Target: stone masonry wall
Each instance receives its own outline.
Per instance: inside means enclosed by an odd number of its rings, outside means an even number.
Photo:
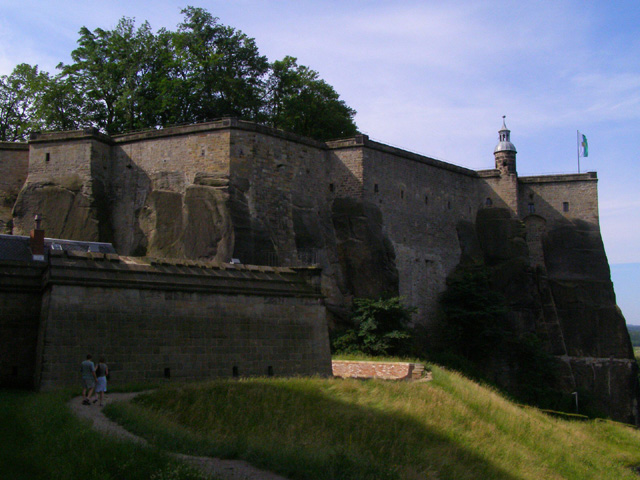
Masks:
[[[597,177],[594,171],[585,174],[540,176],[536,177],[520,177],[519,207],[521,219],[530,214],[534,214],[543,217],[548,222],[556,223],[562,221],[577,219],[583,220],[595,225],[599,225],[597,186]]]
[[[31,165],[28,183],[52,181],[61,187],[43,196],[40,192],[51,187],[32,190],[30,203],[21,202],[13,233],[28,233],[36,207],[53,217],[56,213],[47,206],[66,202],[67,210],[56,207],[62,218],[73,218],[76,224],[51,230],[45,217],[47,232],[70,238],[112,241],[121,254],[202,258],[215,258],[226,261],[233,257],[247,263],[270,264],[295,264],[301,253],[308,251],[322,267],[325,291],[331,304],[341,305],[349,298],[336,248],[335,231],[330,214],[336,199],[350,198],[373,205],[382,212],[384,233],[391,239],[400,276],[400,294],[419,309],[417,321],[428,323],[446,278],[459,260],[456,226],[460,220],[473,220],[478,209],[486,206],[505,207],[529,222],[532,240],[543,237],[545,221],[579,218],[597,222],[597,184],[591,174],[518,178],[515,174],[501,175],[499,169],[476,172],[371,141],[365,135],[324,143],[235,119],[224,119],[214,122],[107,137],[90,130],[39,135],[31,141]],[[528,215],[528,203],[534,203],[536,218]],[[543,261],[540,247],[533,255],[539,265]],[[80,193],[92,195],[85,198],[74,193],[79,184]],[[565,201],[570,211],[562,212]],[[65,212],[80,211],[74,217]]]
[[[42,357],[41,388],[78,383],[78,362],[90,351],[96,357],[104,355],[111,367],[112,381],[120,383],[143,381],[159,381],[165,378],[184,380],[198,380],[217,377],[247,376],[327,374],[329,356],[326,326],[323,309],[315,300],[296,298],[268,298],[261,296],[212,294],[204,292],[182,292],[128,288],[108,288],[55,285],[51,292],[51,299],[44,329],[46,342]]]
[[[317,289],[304,275],[318,275],[312,268],[304,274],[283,268],[228,266],[185,261],[150,263],[110,254],[71,252],[52,252],[43,293],[31,300],[30,305],[41,306],[35,377],[35,386],[44,389],[78,383],[78,363],[90,352],[96,357],[105,356],[112,370],[112,381],[120,383],[169,379],[183,381],[219,377],[269,375],[329,375],[331,371],[326,312]],[[0,302],[10,302],[15,296],[0,292]],[[32,342],[28,350],[35,359],[36,345]],[[10,328],[10,322],[3,320],[3,328]],[[27,313],[15,320],[24,321]]]
[[[15,386],[33,388],[33,375],[36,359],[36,350],[41,302],[41,283],[42,267],[37,265],[24,267],[5,262],[0,267],[0,387]]]
[[[478,172],[483,181],[480,187],[482,201],[485,206],[490,206],[500,208],[507,208],[514,216],[518,216],[518,177],[514,174],[506,174],[500,175],[499,170],[488,170]]]
[[[92,177],[91,160],[90,162],[92,145],[95,138],[93,131],[78,131],[76,132],[59,132],[48,134],[39,134],[30,141],[29,168],[28,182],[33,183],[42,182],[69,183],[71,176],[83,183],[90,182]]]
[[[0,142],[0,196],[15,197],[22,187],[27,177],[29,166],[29,148],[27,144]]]
[[[195,128],[181,127],[143,134],[124,135],[116,137],[117,145],[113,147],[110,195],[112,202],[111,222],[114,230],[114,243],[119,252],[126,255],[135,254],[143,234],[139,222],[139,214],[152,200],[149,196],[153,190],[166,197],[173,195],[178,205],[172,216],[179,219],[184,207],[184,197],[188,187],[193,185],[196,175],[203,172],[228,178],[230,134],[229,129],[218,129],[218,124],[208,124],[206,130],[202,127]]]
[[[364,361],[350,361],[332,360],[332,370],[334,376],[344,378],[356,378],[361,379],[368,378],[372,378],[388,380],[418,380],[422,378],[425,373],[424,365],[420,364],[403,362],[386,362]]]
[[[441,162],[370,142],[365,145],[363,195],[364,200],[375,205],[382,211],[384,228],[394,246],[397,267],[400,274],[400,295],[406,299],[408,304],[419,307],[415,319],[420,323],[428,325],[435,310],[438,296],[444,290],[446,277],[459,262],[460,254],[456,225],[460,220],[474,220],[477,210],[483,206],[478,193],[479,181],[475,172]]]
[[[357,199],[361,199],[363,194],[364,163],[363,150],[362,146],[368,141],[367,135],[358,135],[353,138],[338,141],[328,142],[328,145],[331,150],[329,154],[331,169],[329,174],[330,190],[332,197],[337,198],[344,197]]]
[[[327,209],[325,200],[326,178],[325,153],[318,142],[301,142],[275,135],[266,135],[259,129],[239,129],[233,131],[230,164],[230,184],[233,201],[233,214],[239,221],[238,226],[251,222],[250,230],[236,231],[237,242],[246,242],[235,246],[241,261],[264,261],[265,253],[272,251],[279,264],[289,265],[295,264],[298,246],[296,228],[300,224],[298,220],[305,222],[301,217]],[[247,242],[247,238],[254,238],[253,245]]]

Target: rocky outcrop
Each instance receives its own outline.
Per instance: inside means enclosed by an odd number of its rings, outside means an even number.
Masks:
[[[582,400],[582,407],[620,421],[638,424],[638,370],[623,316],[616,304],[607,260],[598,227],[581,221],[557,223],[541,236],[539,250],[543,252],[545,265],[531,266],[525,223],[512,218],[507,210],[492,208],[479,211],[475,224],[461,223],[458,228],[462,256],[460,266],[484,264],[489,272],[493,288],[504,296],[508,312],[508,325],[520,339],[532,334],[541,340],[545,350],[556,358],[548,387],[568,395],[576,393]],[[487,358],[485,362],[487,373],[499,384],[518,395],[528,380],[514,363],[504,358]]]
[[[398,295],[398,272],[395,265],[395,254],[390,241],[384,234],[381,214],[378,208],[373,205],[350,199],[336,199],[332,206],[332,215],[337,243],[337,251],[346,289],[356,297],[373,298],[389,293]]]
[[[43,182],[29,183],[20,191],[13,210],[13,233],[25,235],[33,228],[34,213],[38,213],[46,220],[47,234],[50,238],[55,238],[94,241],[100,240],[100,215],[97,198],[93,198],[87,191],[80,178],[74,175],[64,178]]]
[[[570,369],[576,390],[589,393],[600,410],[613,418],[630,423],[638,424],[638,366],[635,360],[624,317],[617,306],[608,263],[598,227],[581,220],[555,226],[543,238],[543,248],[549,287],[553,298],[566,353],[559,357]]]
[[[151,257],[170,258],[206,259],[224,262],[231,258],[233,243],[233,230],[228,209],[228,194],[215,188],[202,185],[192,185],[187,187],[184,194],[167,190],[153,190],[148,194],[144,207],[138,212],[137,220],[141,235],[140,241],[137,247],[138,252]]]

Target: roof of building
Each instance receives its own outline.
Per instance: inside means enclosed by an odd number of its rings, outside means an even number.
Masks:
[[[27,262],[32,262],[34,261],[30,246],[30,237],[26,236],[12,235],[0,235],[0,260],[5,260]],[[45,260],[50,250],[93,252],[106,254],[111,253],[117,253],[111,243],[82,241],[45,238]]]
[[[517,153],[516,149],[514,145],[510,140],[510,131],[506,125],[505,116],[503,116],[503,123],[502,127],[499,131],[499,142],[496,146],[494,150],[494,154],[498,152],[505,151],[511,151]]]

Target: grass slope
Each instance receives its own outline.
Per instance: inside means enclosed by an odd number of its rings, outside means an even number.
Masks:
[[[90,426],[73,416],[66,404],[69,397],[66,393],[42,394],[0,390],[0,478],[8,480],[124,480],[198,480],[202,477],[157,450],[133,445],[127,442],[109,439],[93,431]]]
[[[108,406],[108,414],[161,447],[186,453],[244,459],[294,479],[592,479],[638,479],[631,466],[640,465],[640,432],[630,427],[606,421],[570,422],[548,416],[534,409],[517,406],[496,392],[450,372],[433,367],[434,380],[428,383],[340,380],[313,378],[285,379],[250,379],[238,381],[219,381],[159,390],[141,397],[133,404]]]

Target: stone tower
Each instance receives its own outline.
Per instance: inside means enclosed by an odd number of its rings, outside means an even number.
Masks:
[[[503,123],[502,127],[499,131],[499,142],[494,150],[495,162],[495,168],[501,171],[501,175],[510,174],[516,174],[516,148],[510,140],[510,130],[506,127],[505,116],[503,116]]]

